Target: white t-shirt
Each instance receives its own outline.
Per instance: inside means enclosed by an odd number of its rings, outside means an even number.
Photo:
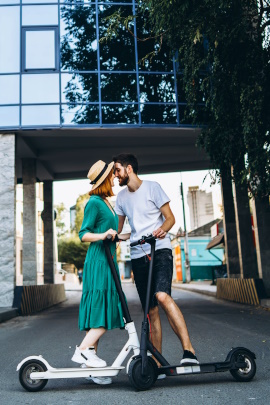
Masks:
[[[143,236],[147,236],[162,225],[165,220],[160,210],[162,206],[171,201],[161,187],[157,182],[144,180],[139,188],[134,192],[130,192],[127,187],[119,192],[116,202],[115,211],[118,215],[127,217],[131,228],[131,234],[130,241],[133,242],[138,240]],[[140,246],[131,247],[131,258],[134,259],[144,256],[146,251],[148,255],[151,249],[149,244],[143,245],[144,252]],[[157,239],[156,244],[156,250],[167,248],[171,249],[171,243],[168,233],[164,239]]]

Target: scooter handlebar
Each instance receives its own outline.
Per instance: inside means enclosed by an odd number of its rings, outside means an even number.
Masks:
[[[109,234],[109,236],[108,234],[105,240],[106,241],[107,240],[108,241],[112,240],[112,235]],[[117,234],[116,233],[114,240],[115,242],[119,242],[119,239]]]
[[[149,243],[149,244],[153,243],[153,240],[154,242],[156,238],[151,234],[151,235],[146,236],[142,236],[142,238],[137,241],[131,242],[130,245],[132,247],[139,245],[146,244],[144,243]]]

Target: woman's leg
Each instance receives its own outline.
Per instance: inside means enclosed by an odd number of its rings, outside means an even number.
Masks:
[[[95,347],[96,350],[98,341],[102,335],[106,332],[106,329],[102,327],[100,328],[94,328],[90,329],[81,343],[79,347],[80,350],[84,350],[90,347]]]

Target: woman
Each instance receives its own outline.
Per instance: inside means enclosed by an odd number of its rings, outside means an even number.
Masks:
[[[111,235],[113,241],[117,233],[118,225],[118,217],[106,198],[114,195],[112,190],[114,179],[113,162],[108,165],[100,160],[91,167],[87,176],[90,179],[93,186],[89,193],[90,198],[85,208],[83,221],[79,236],[82,242],[90,242],[85,261],[83,275],[83,289],[79,313],[79,329],[87,331],[86,335],[78,348],[77,346],[73,356],[72,361],[91,367],[106,367],[106,362],[98,357],[96,353],[97,345],[100,338],[107,330],[124,327],[123,315],[120,301],[105,253],[105,250],[102,241]],[[91,379],[98,384],[112,383],[110,377],[101,377]],[[111,252],[114,253],[115,249],[115,242],[111,244]],[[114,261],[118,274],[119,272],[115,257]]]

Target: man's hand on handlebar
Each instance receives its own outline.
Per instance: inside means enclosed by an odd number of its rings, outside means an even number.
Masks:
[[[155,230],[154,229],[153,233],[152,233],[155,238],[160,239],[164,239],[166,236],[167,234],[168,233],[161,228],[159,228]]]
[[[119,241],[125,241],[129,239],[130,239],[130,235],[132,234],[129,233],[125,233],[127,234],[119,234],[118,237]]]
[[[145,244],[146,243],[150,243],[150,244],[154,241],[155,241],[156,238],[151,234],[150,235],[144,236],[142,236],[142,238],[136,241],[131,242],[130,245],[132,247],[139,245]]]

